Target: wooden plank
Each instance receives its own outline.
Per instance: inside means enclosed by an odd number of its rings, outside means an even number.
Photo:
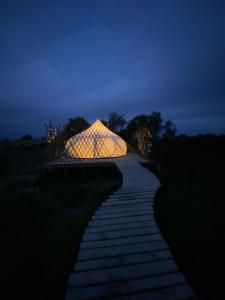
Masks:
[[[117,218],[101,220],[94,220],[89,222],[89,226],[101,226],[113,224],[120,224],[131,223],[139,221],[154,221],[154,218],[151,216],[146,215],[142,216],[135,216],[129,217]]]
[[[112,231],[125,229],[140,228],[156,226],[156,225],[155,221],[141,221],[137,222],[128,223],[120,224],[113,224],[101,226],[91,226],[92,223],[90,221],[89,225],[90,226],[86,228],[85,233],[92,233],[106,231]]]
[[[86,241],[103,240],[128,237],[133,237],[142,235],[146,235],[159,233],[159,231],[158,227],[154,226],[156,227],[151,226],[153,227],[136,228],[130,229],[121,229],[113,231],[104,231],[96,233],[85,233],[83,236],[83,237],[82,241]]]
[[[138,199],[138,198],[134,200],[133,199],[131,200],[122,200],[124,201],[116,200],[111,202],[109,201],[104,202],[102,205],[102,206],[107,207],[111,207],[112,205],[112,207],[126,204],[130,204],[130,205],[134,204],[138,204],[140,205],[149,203],[153,203],[153,199]]]
[[[142,209],[142,207],[144,207],[148,205],[153,206],[154,202],[153,200],[148,200],[143,202],[141,201],[132,202],[130,201],[126,202],[122,201],[116,203],[112,203],[104,202],[108,204],[107,205],[103,205],[103,203],[101,207],[102,210],[107,209],[117,209],[130,207],[131,208]]]
[[[119,238],[107,239],[98,240],[90,241],[82,241],[80,245],[80,249],[94,248],[103,247],[118,246],[122,245],[126,245],[130,244],[132,248],[132,244],[147,242],[158,240],[163,240],[161,234],[157,233],[153,234],[140,235],[127,237],[121,237],[121,234]]]
[[[117,296],[126,295],[130,295],[133,293],[148,291],[150,290],[163,288],[163,289],[168,287],[185,283],[185,279],[181,273],[175,272],[177,273],[171,273],[163,275],[153,276],[145,278],[136,279],[136,280],[123,281],[115,283],[104,284],[100,285],[72,288],[68,290],[68,292],[66,296],[66,300],[75,300],[73,299],[80,300],[91,299]]]
[[[130,212],[122,212],[106,214],[100,214],[96,215],[96,214],[91,218],[94,220],[99,220],[108,219],[124,217],[131,216],[140,216],[147,215],[152,216],[154,213],[153,209],[147,209],[145,210],[138,210]]]
[[[87,270],[100,269],[113,267],[125,265],[130,265],[140,263],[155,261],[161,260],[169,258],[172,258],[172,253],[168,250],[162,250],[160,251],[150,252],[146,252],[140,253],[121,256],[102,258],[104,259],[96,259],[77,262],[76,263],[74,268],[76,272],[77,271]]]
[[[136,264],[125,266],[119,266],[115,268],[111,268],[99,270],[93,270],[71,273],[69,280],[69,286],[74,287],[94,285],[105,283],[108,283],[116,281],[125,281],[133,279],[138,279],[142,277],[145,277],[173,272],[177,271],[177,267],[172,259],[166,259],[168,260],[163,260],[155,262],[148,262]]]
[[[153,210],[152,205],[151,203],[147,203],[147,204],[135,206],[134,205],[130,206],[131,205],[125,205],[125,207],[118,207],[116,206],[112,208],[102,207],[98,208],[95,212],[95,216],[105,214],[111,213],[110,214],[125,212],[129,212],[147,210]]]
[[[160,250],[164,250],[168,249],[168,246],[165,241],[154,241],[152,242],[133,244],[131,248],[129,245],[125,245],[110,247],[99,248],[93,249],[81,249],[79,253],[78,260],[96,259],[99,258],[116,256],[121,255],[127,255],[136,253],[147,252],[155,251]]]

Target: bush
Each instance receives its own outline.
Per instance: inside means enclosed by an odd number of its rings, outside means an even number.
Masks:
[[[21,139],[22,140],[32,140],[32,135],[26,134],[28,135],[24,135]]]

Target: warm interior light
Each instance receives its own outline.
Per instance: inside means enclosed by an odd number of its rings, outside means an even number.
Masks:
[[[96,120],[88,129],[70,138],[67,142],[65,148],[68,156],[76,158],[96,158],[117,157],[126,155],[127,147],[125,141],[120,137],[111,131],[106,127],[103,124],[100,120]]]

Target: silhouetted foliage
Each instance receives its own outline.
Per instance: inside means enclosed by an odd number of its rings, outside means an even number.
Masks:
[[[143,155],[147,155],[151,152],[155,151],[160,135],[160,133],[162,129],[162,122],[161,113],[159,112],[153,112],[149,115],[143,114],[135,117],[131,120],[130,121],[127,126],[127,138],[129,143],[138,151]]]
[[[65,126],[63,125],[57,124],[59,125],[54,125],[50,120],[49,123],[46,123],[44,124],[47,131],[47,156],[49,160],[52,160],[56,158],[61,156],[63,154],[65,145],[67,139],[65,131]]]
[[[74,118],[70,118],[68,122],[65,127],[65,134],[67,138],[68,139],[73,136],[88,128],[91,125],[82,117],[76,117]]]
[[[102,119],[100,121],[102,122],[104,126],[108,127],[108,125],[107,121],[106,121]]]
[[[32,140],[32,135],[26,134],[28,135],[25,135],[20,139],[25,141],[28,140]]]
[[[225,170],[225,136],[219,136],[208,134],[206,135],[191,136],[181,135],[171,139],[160,139],[158,150],[150,167],[158,176],[162,184],[160,189],[157,193],[155,205],[155,211],[158,225],[162,233],[166,238],[182,271],[186,274],[188,280],[193,288],[195,289],[199,299],[225,299],[224,277],[225,259],[224,261],[225,245],[225,235],[224,237],[225,223],[224,215],[225,207],[225,194],[224,190]],[[214,247],[218,240],[220,241],[219,247]],[[212,244],[212,248],[207,246]]]
[[[210,162],[207,158],[207,166],[212,165],[219,159],[222,163],[221,158],[225,163],[225,157],[223,154],[225,150],[225,136],[223,135],[219,136],[210,134],[206,135],[190,136],[180,135],[172,139],[160,139],[158,150],[155,156],[155,161],[158,163],[164,164],[165,162],[172,165],[174,161],[179,162],[183,165],[187,165],[195,161],[199,168],[200,161],[204,160],[204,157],[209,157],[211,154]]]
[[[149,119],[147,115],[143,114],[135,117],[131,120],[129,122],[127,126],[126,132],[128,143],[132,145],[138,152],[138,150],[142,153],[140,154],[144,154],[142,150],[145,148],[139,146],[142,144],[144,136],[146,135],[143,134],[149,127]]]
[[[175,137],[176,135],[176,127],[174,123],[171,121],[169,120],[165,122],[163,126],[163,135],[162,137],[166,139],[170,139]]]
[[[126,121],[124,117],[124,115],[120,115],[114,112],[110,113],[108,121],[108,128],[113,131],[117,132],[121,131],[124,127],[126,123]]]
[[[47,130],[47,139],[48,145],[47,147],[48,157],[50,160],[61,156],[64,152],[65,144],[68,139],[73,136],[88,128],[89,124],[84,118],[80,117],[75,117],[77,118],[70,118],[68,122],[65,126],[59,125],[55,125],[50,121],[48,125],[46,122],[45,126]]]
[[[160,136],[160,132],[161,134],[163,119],[162,121],[161,113],[159,112],[153,111],[149,116],[149,128],[151,132],[153,139],[158,139]]]
[[[149,126],[149,120],[148,115],[142,114],[143,115],[139,115],[135,117],[131,120],[129,122],[127,126],[127,130],[131,136],[136,132],[136,130],[141,128],[145,128]]]

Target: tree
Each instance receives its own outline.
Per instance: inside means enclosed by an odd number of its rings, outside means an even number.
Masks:
[[[124,115],[120,115],[114,112],[113,112],[111,113],[110,113],[108,121],[108,126],[110,130],[115,131],[117,132],[122,130],[124,127],[126,123],[126,121],[124,117]]]
[[[135,117],[131,120],[129,122],[127,126],[127,129],[130,135],[133,135],[138,129],[148,127],[148,122],[149,120],[147,115],[143,114],[141,115],[139,115]]]
[[[145,114],[139,115],[134,118],[128,123],[127,130],[127,134],[129,142],[143,155],[144,154],[148,154],[154,150],[155,151],[156,146],[158,143],[160,135],[162,128],[162,122],[161,113],[159,112],[155,112],[155,111],[148,115]]]
[[[106,121],[103,119],[100,120],[104,126],[108,127],[107,121]]]
[[[135,117],[128,123],[127,130],[127,135],[129,143],[131,144],[143,155],[150,151],[151,145],[150,140],[151,134],[149,128],[149,119],[148,115],[143,114]]]
[[[152,136],[153,139],[155,140],[159,138],[162,128],[162,122],[163,122],[161,117],[161,113],[159,112],[153,111],[149,116],[149,128],[151,132]]]
[[[138,149],[141,154],[144,155],[150,152],[151,150],[151,135],[150,130],[146,127],[141,128],[137,129],[135,133],[135,137],[137,138],[138,145]]]
[[[156,157],[158,154],[160,146],[159,148],[160,135],[162,130],[162,125],[163,121],[161,115],[161,113],[156,111],[153,111],[149,116],[149,129],[151,133],[151,140],[150,138],[151,146],[151,154],[150,152],[151,158],[152,158]]]
[[[47,131],[47,145],[48,156],[50,160],[59,157],[64,153],[65,145],[67,140],[74,135],[75,135],[88,128],[89,124],[84,118],[80,117],[75,117],[77,118],[70,118],[68,122],[65,126],[63,125],[57,124],[59,125],[55,125],[50,121],[49,123],[45,123],[45,127]]]
[[[67,139],[77,134],[86,129],[90,126],[88,122],[82,117],[77,117],[73,118],[70,118],[68,122],[65,127],[65,134],[67,138]]]
[[[65,126],[63,125],[57,124],[59,125],[54,125],[50,120],[49,123],[46,123],[44,124],[47,132],[47,155],[49,160],[52,160],[56,158],[61,156],[63,153],[66,140],[65,131]]]
[[[171,121],[169,120],[165,122],[163,126],[163,138],[167,139],[171,139],[175,137],[176,135],[176,127],[174,123]]]

